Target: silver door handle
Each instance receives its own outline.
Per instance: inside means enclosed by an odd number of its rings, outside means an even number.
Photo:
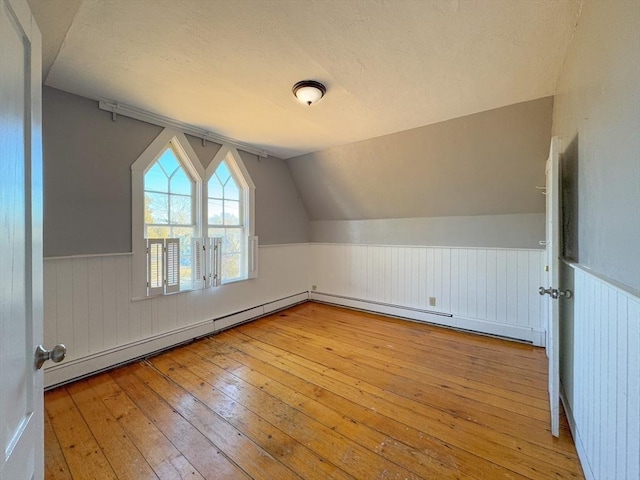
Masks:
[[[562,296],[568,299],[572,298],[573,295],[571,290],[560,290],[550,287],[546,289],[543,287],[539,287],[538,293],[542,296],[546,294],[550,295],[552,299],[557,299]]]
[[[58,344],[51,350],[47,350],[41,345],[37,345],[35,353],[35,366],[36,370],[41,369],[44,363],[48,360],[50,360],[56,363],[60,362],[65,359],[66,355],[66,346],[63,344]]]
[[[538,293],[542,296],[546,294],[550,295],[554,299],[558,298],[558,290],[551,287],[545,289],[544,287],[539,287]]]

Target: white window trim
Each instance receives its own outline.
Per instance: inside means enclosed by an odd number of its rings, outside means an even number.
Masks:
[[[251,252],[257,249],[257,239],[253,241],[248,240],[255,237],[255,185],[245,166],[239,153],[236,148],[230,145],[223,145],[205,170],[204,179],[202,183],[203,205],[203,228],[207,229],[208,234],[208,182],[222,161],[226,161],[228,166],[233,173],[235,178],[239,181],[243,194],[243,218],[245,234],[245,239],[246,256],[245,260],[247,273],[247,277],[235,280],[227,283],[233,283],[257,277],[256,259],[253,258],[255,254]],[[255,265],[252,272],[251,265]]]
[[[147,298],[146,291],[146,241],[144,233],[144,175],[148,169],[159,157],[168,145],[172,145],[181,162],[195,182],[194,195],[195,218],[197,227],[193,237],[202,236],[202,230],[206,225],[206,202],[202,201],[206,194],[206,184],[203,180],[206,172],[200,163],[197,155],[183,133],[173,128],[165,128],[152,142],[131,166],[132,174],[132,287],[131,295],[133,299]]]

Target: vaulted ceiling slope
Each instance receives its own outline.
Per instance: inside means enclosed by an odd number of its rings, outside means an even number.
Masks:
[[[56,0],[30,0],[44,36],[46,85],[91,98],[115,100],[258,146],[284,158],[412,128],[554,94],[559,71],[579,13],[580,0],[391,0]],[[327,85],[327,96],[314,106],[306,107],[295,101],[290,89],[295,82],[309,78]]]

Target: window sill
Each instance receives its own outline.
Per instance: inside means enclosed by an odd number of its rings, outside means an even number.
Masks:
[[[234,284],[244,282],[250,280],[249,276],[245,278],[242,278],[231,280],[224,282],[221,283],[221,286]]]
[[[222,283],[219,287],[198,288],[194,288],[184,289],[177,292],[173,292],[165,294],[161,294],[148,296],[143,296],[135,297],[131,298],[131,302],[136,302],[158,298],[166,297],[183,294],[184,293],[194,292],[213,289],[219,288],[223,286],[237,284],[251,280],[253,279],[248,277],[246,278],[236,279]]]
[[[198,291],[203,289],[194,289],[190,288],[192,289],[187,289],[181,290],[177,292],[147,296],[143,296],[135,297],[131,298],[131,302],[136,302],[153,299],[157,298],[168,297],[185,293],[193,292]]]

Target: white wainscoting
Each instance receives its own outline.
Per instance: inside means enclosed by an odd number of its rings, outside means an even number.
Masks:
[[[50,348],[58,342],[67,345],[67,359],[61,364],[48,364],[45,370],[45,386],[48,387],[110,367],[196,337],[208,334],[308,299],[307,286],[308,264],[308,244],[292,244],[275,246],[261,246],[259,257],[259,278],[210,289],[193,291],[131,302],[131,256],[123,254],[45,259],[44,266],[44,344]]]
[[[640,479],[640,298],[600,278],[576,265],[572,265],[574,272],[573,356],[572,365],[573,405],[565,404],[577,448],[586,477],[593,480],[616,479],[623,480]]]
[[[344,244],[310,244],[309,249],[311,299],[455,327],[528,341],[540,346],[544,345],[547,317],[544,300],[537,291],[541,285],[546,285],[544,266],[544,251],[525,249],[469,248],[360,245]],[[436,307],[429,306],[429,297],[436,297]]]

